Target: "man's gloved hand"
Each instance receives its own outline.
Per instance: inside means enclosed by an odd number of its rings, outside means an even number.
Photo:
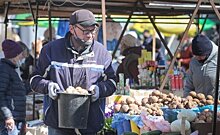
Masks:
[[[93,94],[92,95],[92,97],[91,98],[93,99],[91,99],[93,103],[94,102],[99,98],[99,87],[96,85],[92,85],[89,89],[89,93]]]
[[[49,97],[53,99],[54,101],[57,97],[57,93],[60,89],[59,85],[57,83],[51,82],[48,84],[48,91]]]

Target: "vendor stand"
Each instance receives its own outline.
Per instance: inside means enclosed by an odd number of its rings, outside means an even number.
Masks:
[[[197,6],[193,14],[189,24],[187,27],[186,31],[184,33],[183,39],[184,38],[192,22],[192,21],[194,18],[202,1],[203,0],[195,1],[191,0],[191,2],[197,3]],[[215,135],[216,131],[215,133],[216,128],[214,127],[216,127],[217,113],[217,103],[218,99],[216,97],[214,101],[215,105],[214,110],[214,117],[213,132]],[[10,4],[9,5],[10,1],[9,3],[7,0],[8,4],[5,4],[5,0],[4,2],[1,2],[1,6],[2,5],[8,6],[8,8],[6,8],[5,13],[6,13],[5,17],[6,17],[5,21],[6,27],[7,29],[8,17],[7,19],[8,9]],[[214,0],[210,0],[211,5],[218,17],[220,19],[218,10],[216,9],[215,4],[213,1]],[[167,73],[165,77],[165,78],[161,86],[160,90],[164,90],[163,89],[165,85],[166,81],[168,78],[169,77]],[[175,57],[174,55],[174,59],[173,59],[171,64],[168,70],[168,71],[172,69],[173,65],[174,62],[176,58]],[[139,9],[142,9],[148,13],[146,8],[147,6],[145,6],[145,9],[144,7],[140,7],[140,5],[138,5],[139,11],[142,11]],[[217,75],[216,80],[217,80],[216,83],[217,84],[219,77],[219,68],[220,67],[218,66],[217,71],[218,71],[216,77]],[[21,6],[30,6],[31,8],[31,1],[27,1],[29,2],[24,5]],[[218,95],[218,85],[216,85],[216,95]],[[16,6],[17,2],[14,7],[14,8],[18,9],[18,5],[17,4]],[[143,5],[147,5],[146,4],[146,1],[144,2],[139,2],[142,3]],[[189,12],[191,12],[195,9],[189,9],[188,13]],[[133,0],[132,2],[131,7],[134,7],[133,2],[132,4]],[[166,12],[168,14],[171,10],[166,10],[169,12]],[[14,10],[14,12],[16,12],[19,10]],[[218,54],[218,58],[219,59],[220,56]],[[159,6],[158,10],[160,10],[161,11]],[[175,8],[172,8],[171,7],[173,13],[173,9]],[[135,5],[137,4],[135,0]],[[178,46],[179,46],[182,44],[180,43]],[[219,64],[219,60],[218,61],[218,65],[220,65]],[[72,13],[72,9],[71,7],[71,11]],[[12,3],[14,2],[13,0]],[[131,8],[126,8],[129,9]],[[186,10],[188,9],[183,9]],[[7,37],[7,32],[6,35]],[[110,7],[112,7],[111,5]],[[67,8],[66,6],[65,8]],[[120,9],[119,7],[118,9]],[[164,11],[165,13],[165,9]],[[34,16],[33,18],[35,18]],[[38,2],[37,3],[38,5]],[[183,14],[183,11],[182,12]],[[68,14],[69,16],[69,13]],[[37,26],[37,23],[36,24]]]
[[[117,131],[117,135],[129,132],[133,132],[142,135],[142,134],[154,131],[160,131],[160,134],[171,134],[171,133],[188,135],[197,130],[200,135],[206,135],[212,132],[211,127],[211,123],[213,119],[214,103],[214,99],[211,95],[206,97],[201,93],[192,93],[186,98],[182,98],[171,93],[163,93],[157,90],[134,90],[130,89],[130,95],[114,95],[110,97],[111,104],[114,108],[114,114],[113,112],[111,127]],[[217,121],[220,117],[220,111],[218,114]],[[218,112],[220,109],[220,107],[218,107]]]

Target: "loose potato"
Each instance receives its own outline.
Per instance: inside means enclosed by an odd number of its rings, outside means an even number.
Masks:
[[[167,98],[167,94],[162,93],[160,97],[163,99],[166,99]]]
[[[145,107],[141,106],[140,106],[137,108],[141,111],[144,110]]]
[[[129,106],[127,105],[122,105],[120,109],[120,112],[125,113],[127,113],[129,110]]]
[[[193,105],[191,101],[189,101],[185,106],[186,109],[190,109],[193,108]]]
[[[128,104],[132,104],[136,101],[135,100],[133,97],[127,97],[126,99],[126,103]]]
[[[151,105],[147,104],[145,104],[146,109],[147,108],[151,108]]]
[[[134,109],[138,109],[138,106],[135,104],[129,104],[129,109],[136,110]]]
[[[170,98],[166,98],[166,101],[171,102],[173,100]]]
[[[205,99],[205,95],[202,93],[198,93],[197,96],[198,99],[200,100]]]
[[[152,92],[152,96],[160,96],[161,92],[159,90],[155,90]]]
[[[157,111],[159,109],[156,107],[152,107],[152,111]]]
[[[206,100],[206,104],[209,105],[215,104],[214,103],[214,101],[212,100]]]
[[[177,108],[177,104],[172,103],[167,106],[171,109],[176,109]]]
[[[205,121],[206,120],[206,116],[204,115],[200,115],[199,118],[199,120],[204,120]]]
[[[169,93],[168,96],[169,98],[173,99],[174,98],[174,94],[173,93]]]
[[[198,106],[202,107],[203,106],[206,104],[200,102],[199,104],[198,102]]]
[[[162,110],[158,110],[156,113],[157,116],[162,116],[163,115],[163,111]]]
[[[203,99],[199,101],[202,102],[200,103],[206,104],[206,99]]]
[[[197,123],[205,123],[205,121],[203,120],[198,120]]]
[[[212,117],[207,117],[206,120],[206,122],[212,122]]]
[[[83,89],[80,87],[78,87],[74,88],[73,86],[69,86],[65,91],[66,93],[75,94],[84,95],[88,95],[89,94],[87,90]]]
[[[197,97],[197,95],[195,91],[191,91],[189,94],[189,96],[190,96],[194,97],[192,98]]]
[[[147,109],[147,113],[148,111],[150,115],[151,113],[152,115],[153,111],[152,109]]]
[[[114,112],[116,113],[120,112],[121,104],[116,104],[114,107]]]
[[[189,95],[189,96],[186,97],[187,100],[193,100],[193,97]]]
[[[123,98],[120,103],[123,105],[125,104],[126,105],[128,104],[126,102]]]
[[[141,102],[142,106],[145,106],[148,102],[148,97],[144,97]]]
[[[154,96],[150,96],[148,100],[149,103],[157,103],[158,101],[158,97]]]
[[[200,102],[200,100],[196,98],[194,98],[193,101],[195,101],[198,105]]]
[[[178,104],[177,107],[177,109],[183,109],[184,107],[184,105],[182,104]]]
[[[207,95],[207,100],[214,100],[213,96],[211,95]]]
[[[141,104],[141,101],[134,100],[136,101],[134,103],[139,106],[141,106],[142,102]]]

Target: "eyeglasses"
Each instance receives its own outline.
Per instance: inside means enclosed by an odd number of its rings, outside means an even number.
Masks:
[[[95,28],[91,30],[85,29],[80,28],[77,24],[76,27],[80,29],[83,33],[85,35],[87,35],[91,33],[93,35],[95,35],[98,30],[98,27],[95,27]]]

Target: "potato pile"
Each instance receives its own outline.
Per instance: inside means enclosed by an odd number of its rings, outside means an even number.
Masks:
[[[210,105],[214,104],[214,99],[211,95],[207,95],[207,97],[205,97],[205,95],[201,93],[197,93],[193,91],[192,90],[186,98],[187,99],[192,102],[194,102],[195,105],[198,106]]]
[[[172,109],[178,109],[176,108],[181,109],[186,107],[188,108],[187,106],[188,102],[183,103],[183,101],[186,101],[180,97],[177,96],[172,93],[166,94],[161,92],[157,90],[154,91],[149,95],[149,98],[146,98],[142,100],[142,105],[144,105],[144,107],[147,103],[148,104],[156,106],[160,108],[160,107],[167,106]]]
[[[83,95],[89,95],[88,91],[80,87],[75,87],[77,88],[70,86],[63,92],[66,93],[72,94]]]
[[[147,102],[149,104],[153,104],[159,107],[166,106],[168,106],[170,108],[182,108],[183,106],[182,107],[180,103],[181,101],[181,97],[176,96],[172,93],[166,94],[161,92],[157,90],[156,90],[151,93],[153,94],[150,94],[150,95]]]
[[[132,115],[138,115],[143,111],[145,111],[147,114],[155,116],[161,116],[163,115],[163,111],[160,109],[162,104],[158,104],[156,100],[158,99],[154,97],[149,96],[151,97],[148,97],[150,98],[146,97],[141,100],[141,102],[136,100],[135,99],[131,97],[127,97],[126,100],[121,102],[121,104],[117,104],[114,106],[114,110],[116,113],[120,112],[124,113],[128,113]],[[150,104],[149,101],[149,100],[151,100]],[[155,98],[155,102],[154,100]]]
[[[161,110],[159,106],[157,106],[154,104],[150,105],[148,104],[144,105],[140,102],[139,102],[133,98],[132,97],[128,97],[124,102],[123,100],[121,104],[117,104],[114,106],[114,110],[116,113],[120,112],[125,113],[129,113],[131,115],[138,115],[143,111],[145,111],[147,114],[155,116],[161,116],[163,115],[163,111]]]
[[[139,107],[140,106],[140,102],[139,104],[135,99],[131,97],[127,97],[126,100],[121,102],[121,104],[116,104],[114,107],[114,112],[119,113],[117,112],[128,113],[132,115],[137,115],[141,113],[141,111]]]
[[[129,113],[131,114],[138,115],[142,112],[140,111],[145,111],[147,114],[155,116],[159,116],[163,115],[163,110],[162,112],[161,107],[165,107],[166,106],[171,109],[190,109],[194,108],[198,106],[210,105],[214,103],[214,98],[210,95],[209,94],[206,98],[205,95],[201,93],[197,93],[193,91],[188,94],[190,95],[185,98],[182,98],[177,96],[172,93],[167,94],[163,93],[158,90],[154,90],[149,96],[150,97],[144,97],[141,101],[141,102],[136,101],[134,98],[130,97],[129,97],[124,101],[120,104],[115,105],[115,112]]]
[[[203,112],[199,113],[198,113],[197,117],[194,122],[199,123],[212,122],[213,118],[213,111],[207,110],[209,109],[205,109]],[[220,121],[220,112],[217,112],[217,121]]]
[[[206,98],[205,95],[201,93],[197,93],[193,91],[192,90],[186,98],[173,97],[172,102],[171,102],[168,104],[169,108],[174,109],[184,109],[182,108],[189,109],[194,108],[198,106],[210,105],[214,104],[214,98],[210,95],[209,94]]]

